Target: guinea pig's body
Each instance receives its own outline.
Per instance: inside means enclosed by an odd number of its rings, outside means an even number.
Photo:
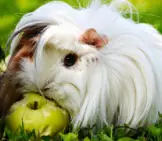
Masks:
[[[107,5],[102,5],[97,1],[91,3],[87,8],[75,9],[65,3],[53,1],[39,8],[35,11],[24,16],[18,24],[12,37],[10,53],[11,58],[8,64],[7,72],[14,74],[14,84],[19,83],[14,87],[18,91],[22,93],[31,91],[38,92],[49,98],[54,99],[61,106],[68,110],[75,126],[85,127],[85,126],[97,124],[101,126],[109,124],[122,124],[127,123],[134,127],[146,125],[156,122],[158,118],[158,112],[162,112],[162,82],[162,37],[154,28],[149,25],[136,23],[130,19],[124,18],[116,8],[116,4],[121,1],[114,1]],[[10,100],[12,92],[8,92],[6,100],[10,105],[14,102]],[[3,101],[6,92],[1,92],[0,100]],[[5,107],[5,101],[1,105]]]

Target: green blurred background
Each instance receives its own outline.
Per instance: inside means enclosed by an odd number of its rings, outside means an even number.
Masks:
[[[38,7],[51,0],[0,0],[0,44],[3,48],[4,47],[7,39],[12,32],[16,24],[19,20],[25,13],[30,12],[34,10]],[[151,24],[155,27],[162,33],[162,0],[131,0],[138,10],[139,10],[140,18],[139,17],[140,22],[150,23]],[[77,0],[76,0],[62,0],[67,2],[73,6],[77,7]],[[78,0],[79,1],[80,1],[82,5],[86,5],[84,4],[87,3],[87,0]]]

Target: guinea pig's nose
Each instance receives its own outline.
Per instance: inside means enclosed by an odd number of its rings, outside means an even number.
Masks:
[[[88,29],[81,35],[80,40],[82,43],[88,44],[93,46],[97,48],[99,48],[104,47],[107,43],[108,45],[108,39],[106,35],[101,35],[97,33],[97,31],[93,28],[89,28],[91,29]]]

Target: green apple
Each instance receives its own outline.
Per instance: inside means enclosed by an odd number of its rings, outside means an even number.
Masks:
[[[10,108],[9,113],[6,117],[6,126],[11,130],[17,132],[15,131],[19,131],[19,127],[23,124],[22,123],[23,120],[24,128],[27,131],[32,131],[34,128],[35,130],[37,135],[38,134],[41,136],[52,136],[56,134],[57,132],[61,131],[66,128],[66,127],[69,123],[69,116],[67,112],[63,109],[57,106],[57,104],[53,101],[48,100],[41,96],[37,94],[33,93],[28,93],[24,95],[24,99],[21,100],[16,103]]]

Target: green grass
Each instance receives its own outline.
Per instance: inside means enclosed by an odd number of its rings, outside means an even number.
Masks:
[[[28,132],[27,133],[24,129],[23,123],[22,126],[20,128],[19,132],[14,133],[7,128],[4,129],[3,136],[1,140],[2,141],[162,141],[162,116],[160,113],[159,115],[159,119],[157,123],[144,128],[145,127],[143,127],[136,129],[130,128],[129,125],[117,126],[109,126],[105,127],[99,131],[97,132],[95,132],[95,124],[93,127],[89,127],[81,129],[76,130],[78,131],[73,132],[71,127],[69,127],[67,131],[64,133],[59,133],[53,137],[47,136],[43,136],[41,137],[35,133],[34,128],[32,131]]]

